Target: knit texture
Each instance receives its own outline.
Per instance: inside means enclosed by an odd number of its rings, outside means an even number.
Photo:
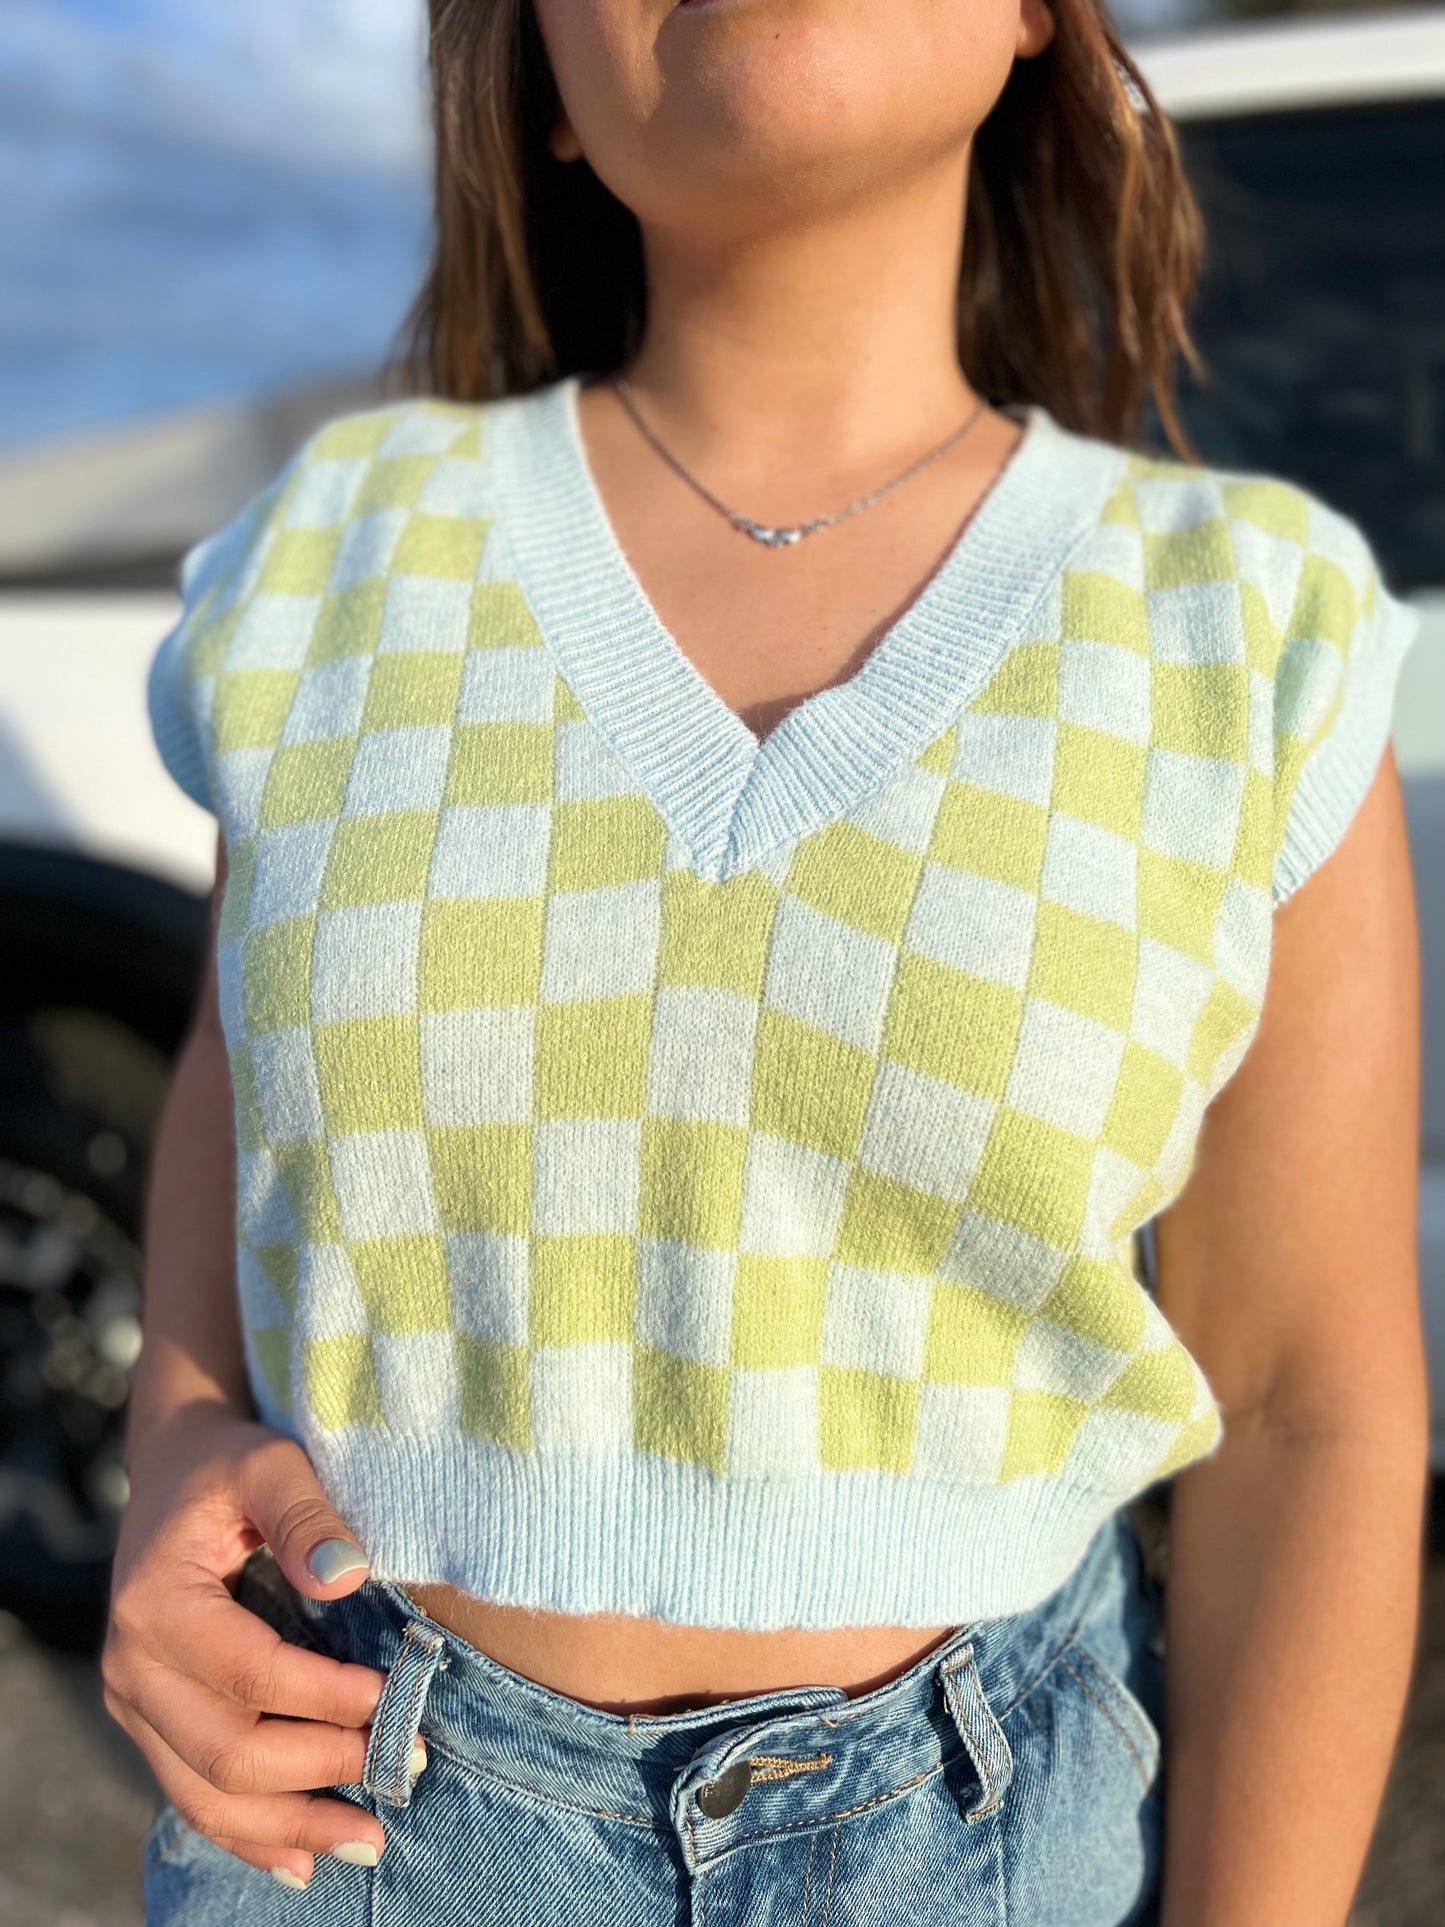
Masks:
[[[221,821],[229,854],[217,966],[236,1107],[237,1281],[258,1414],[300,1441],[380,1577],[450,1583],[503,1602],[741,1627],[954,1623],[1027,1609],[1064,1580],[1110,1510],[1218,1446],[1223,1418],[1204,1374],[1136,1275],[1134,1233],[1187,1182],[1204,1109],[1241,1062],[1261,1016],[1275,910],[1338,844],[1383,754],[1398,667],[1419,618],[1388,593],[1360,529],[1296,484],[1128,453],[1024,408],[1025,438],[940,569],[851,681],[808,699],[760,745],[663,631],[612,533],[585,459],[572,379],[477,407],[416,400],[329,423],[231,525],[185,558],[183,619],[155,653],[148,690],[157,747],[179,783]]]

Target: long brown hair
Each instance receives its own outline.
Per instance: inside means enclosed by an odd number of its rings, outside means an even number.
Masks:
[[[1037,401],[1065,427],[1136,447],[1146,393],[1176,453],[1197,460],[1174,411],[1173,386],[1180,356],[1201,376],[1204,368],[1185,321],[1203,256],[1203,224],[1180,161],[1174,132],[1097,0],[1051,0],[1056,34],[1040,56],[1015,60],[1004,90],[973,140],[957,313],[959,360],[971,384],[993,404]],[[448,399],[473,400],[523,392],[568,373],[608,373],[624,364],[641,339],[646,296],[641,232],[636,218],[582,159],[560,163],[547,146],[560,101],[530,0],[429,0],[435,163],[435,238],[432,258],[403,333],[402,363],[415,385]]]

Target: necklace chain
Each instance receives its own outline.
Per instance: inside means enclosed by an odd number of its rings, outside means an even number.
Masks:
[[[738,512],[715,495],[669,450],[638,411],[625,376],[615,375],[613,383],[634,421],[665,460],[710,503],[722,513],[735,528],[770,548],[780,548],[795,543],[803,536],[821,530],[868,507],[936,459],[971,429],[985,410],[986,403],[982,398],[964,423],[937,446],[885,484],[838,511],[787,528],[764,525]]]

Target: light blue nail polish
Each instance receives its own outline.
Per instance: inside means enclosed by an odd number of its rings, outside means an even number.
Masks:
[[[352,1542],[342,1539],[332,1539],[319,1543],[310,1553],[307,1562],[309,1569],[320,1584],[331,1584],[355,1570],[365,1570],[369,1563],[362,1551]]]

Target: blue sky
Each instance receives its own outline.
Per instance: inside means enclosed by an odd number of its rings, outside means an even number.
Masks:
[[[385,351],[417,282],[428,233],[420,0],[248,0],[241,8],[211,0],[6,0],[0,11],[0,444],[31,442],[197,401],[265,393],[372,368]]]

